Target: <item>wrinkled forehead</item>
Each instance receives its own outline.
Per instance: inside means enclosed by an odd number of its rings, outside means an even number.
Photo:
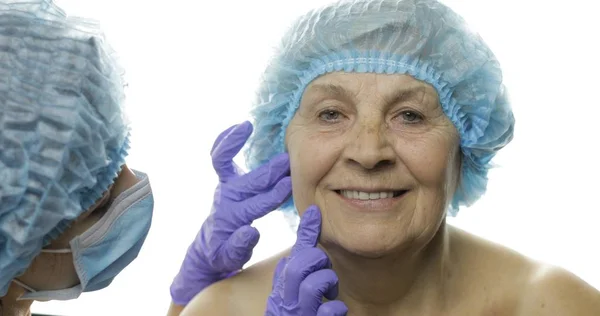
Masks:
[[[324,86],[339,86],[348,89],[360,89],[361,87],[376,86],[380,91],[403,89],[419,89],[431,94],[438,94],[433,86],[426,82],[417,79],[407,74],[391,74],[368,72],[370,73],[349,72],[337,71],[324,74],[311,81],[305,88],[304,93],[308,91],[323,89]]]
[[[331,72],[318,77],[308,84],[302,94],[302,100],[308,100],[320,97],[331,97],[349,99],[355,99],[361,94],[367,97],[376,96],[387,100],[391,102],[403,96],[419,98],[430,103],[439,104],[439,96],[435,88],[428,83],[417,79],[409,75],[403,74],[356,73],[348,72]]]

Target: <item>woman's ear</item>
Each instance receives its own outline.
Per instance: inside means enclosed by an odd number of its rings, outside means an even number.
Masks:
[[[113,199],[117,197],[120,194],[136,184],[139,180],[133,171],[125,164],[121,167],[121,170],[114,183],[111,192]]]
[[[462,151],[459,146],[457,157],[455,158],[454,165],[454,169],[456,174],[455,179],[453,179],[454,184],[453,182],[452,194],[454,195],[461,186],[463,173],[462,175],[462,167],[463,167],[462,163],[464,158],[463,155]]]

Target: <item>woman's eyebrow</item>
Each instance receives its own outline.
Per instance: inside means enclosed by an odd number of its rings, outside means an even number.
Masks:
[[[313,85],[307,90],[308,92],[326,96],[334,97],[339,99],[350,100],[355,99],[352,93],[340,85],[335,84],[331,83],[325,83],[323,84],[317,84]]]
[[[426,91],[425,87],[421,86],[412,86],[400,89],[399,89],[388,95],[384,96],[387,105],[392,105],[404,102],[404,101],[417,99],[422,100],[426,96]]]

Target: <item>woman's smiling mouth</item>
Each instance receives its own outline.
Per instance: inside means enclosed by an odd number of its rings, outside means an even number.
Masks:
[[[359,211],[368,212],[389,211],[395,209],[395,205],[405,196],[408,190],[365,190],[343,189],[341,190],[334,190],[344,203],[349,205],[351,208]]]

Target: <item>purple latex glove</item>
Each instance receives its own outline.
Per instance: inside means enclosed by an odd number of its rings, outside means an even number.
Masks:
[[[291,194],[291,181],[289,175],[289,157],[285,154],[277,156],[266,164],[244,175],[241,170],[232,160],[239,152],[251,134],[253,127],[248,121],[225,130],[217,139],[211,151],[213,166],[219,177],[219,184],[215,193],[211,213],[202,226],[196,238],[189,248],[181,267],[170,288],[173,302],[179,305],[187,305],[195,295],[208,286],[239,271],[252,255],[253,249],[258,242],[260,236],[258,230],[249,225],[255,220],[269,213],[281,205]]]
[[[320,249],[316,247],[321,228],[321,213],[317,206],[311,206],[304,213],[299,224],[296,242],[292,249],[289,257],[283,259],[279,262],[274,274],[272,292],[267,301],[267,309],[265,315],[270,316],[342,316],[347,314],[348,308],[343,302],[334,300],[338,294],[338,279],[326,254]],[[323,296],[331,301],[323,303]]]

